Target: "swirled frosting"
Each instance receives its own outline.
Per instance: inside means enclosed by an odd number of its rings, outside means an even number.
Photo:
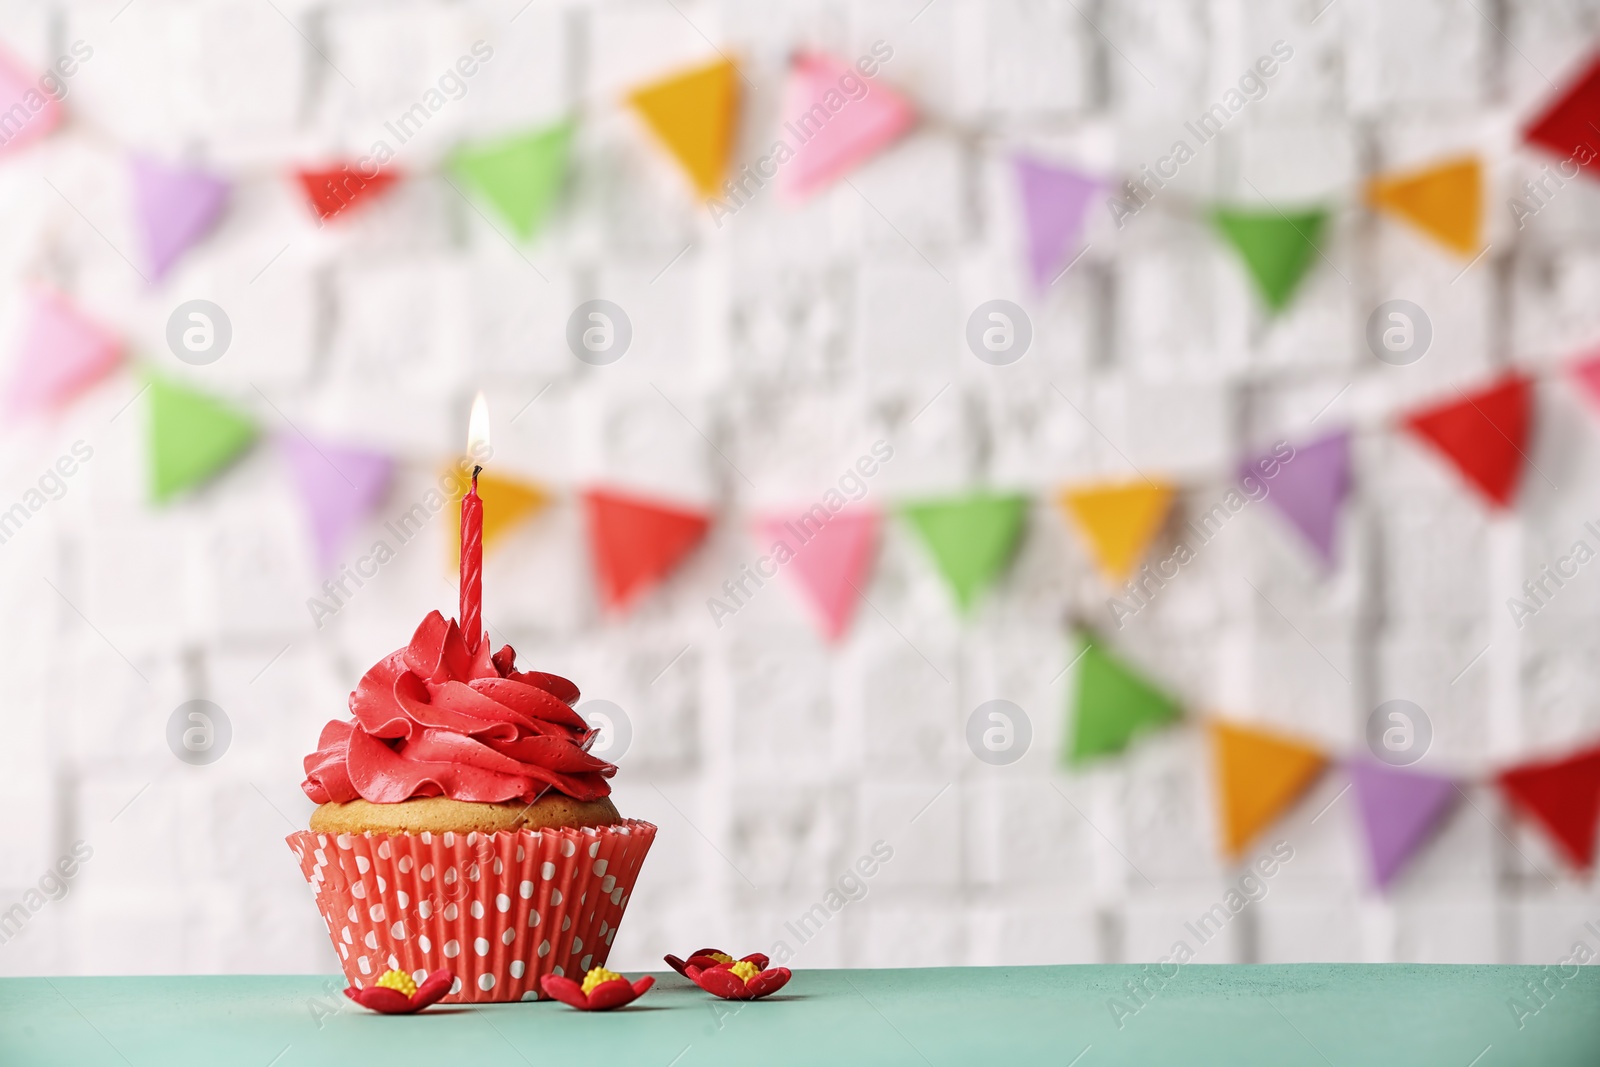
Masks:
[[[608,795],[615,766],[585,751],[595,734],[572,707],[580,692],[570,681],[554,675],[514,670],[515,653],[509,645],[491,655],[486,641],[475,656],[469,653],[457,624],[434,611],[425,618],[408,644],[368,670],[349,698],[353,720],[331,720],[321,732],[317,750],[305,758],[303,791],[316,803],[361,799],[382,804],[438,795],[469,802],[534,801],[551,789],[583,802]]]

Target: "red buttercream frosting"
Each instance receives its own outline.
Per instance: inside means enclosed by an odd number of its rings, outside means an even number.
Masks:
[[[582,802],[608,796],[615,766],[585,751],[596,734],[572,708],[580,693],[570,681],[554,675],[514,670],[515,652],[508,644],[492,656],[485,640],[475,656],[469,653],[457,624],[434,611],[420,624],[409,645],[382,660],[366,673],[349,698],[353,721],[331,720],[321,732],[317,751],[306,757],[304,791],[316,804],[362,799],[376,803],[394,803],[439,795],[470,802],[534,801],[552,789]]]

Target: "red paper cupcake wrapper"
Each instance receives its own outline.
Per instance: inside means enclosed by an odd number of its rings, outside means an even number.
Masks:
[[[448,967],[458,978],[444,1003],[502,1002],[540,998],[539,979],[549,973],[578,977],[604,963],[657,827],[630,819],[614,826],[491,833],[329,834],[301,831],[286,838],[314,892],[349,984],[361,989],[392,968],[410,972],[418,981],[439,967]]]

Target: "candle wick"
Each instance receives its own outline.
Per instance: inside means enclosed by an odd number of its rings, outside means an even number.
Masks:
[[[480,465],[475,465],[472,476],[475,484],[479,474],[484,468]]]

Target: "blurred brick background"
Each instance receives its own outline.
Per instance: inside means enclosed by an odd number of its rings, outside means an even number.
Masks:
[[[394,450],[406,463],[379,520],[403,513],[462,442],[471,394],[484,387],[495,411],[496,467],[569,488],[602,480],[714,506],[720,520],[704,549],[626,620],[600,617],[570,495],[517,533],[487,564],[486,619],[528,666],[559,672],[626,710],[635,731],[615,792],[621,809],[663,828],[614,949],[613,965],[640,968],[703,943],[764,950],[879,838],[895,857],[799,954],[799,966],[1152,961],[1224,892],[1233,872],[1217,858],[1206,753],[1191,727],[1164,733],[1088,774],[1055,769],[1067,695],[1067,614],[1107,623],[1105,588],[1047,497],[1062,481],[1143,469],[1182,479],[1187,507],[1209,507],[1243,449],[1351,423],[1361,429],[1342,565],[1325,580],[1264,508],[1245,512],[1112,643],[1201,708],[1270,722],[1354,751],[1378,701],[1405,696],[1428,710],[1436,736],[1423,768],[1478,773],[1520,753],[1561,747],[1600,730],[1598,579],[1587,571],[1519,633],[1503,601],[1599,518],[1600,430],[1565,383],[1544,379],[1537,448],[1517,513],[1496,521],[1430,456],[1381,427],[1386,414],[1516,364],[1544,371],[1600,338],[1600,192],[1572,183],[1520,233],[1505,200],[1546,161],[1517,147],[1516,126],[1600,37],[1600,5],[1578,2],[1193,0],[812,2],[22,2],[0,11],[0,40],[40,67],[81,39],[95,52],[70,84],[71,126],[0,166],[0,326],[10,338],[28,284],[53,282],[127,336],[137,357],[235,399],[273,433],[304,431]],[[0,973],[334,971],[334,954],[282,837],[307,819],[299,762],[366,666],[404,642],[427,609],[454,607],[442,526],[408,547],[320,631],[305,606],[319,588],[303,512],[279,457],[263,448],[204,492],[158,513],[144,503],[142,408],[125,373],[51,423],[4,426],[0,499],[9,504],[78,438],[95,452],[67,492],[0,548],[3,599],[0,906],[12,904],[78,838],[95,851],[69,890],[0,950]],[[1600,898],[1478,788],[1386,900],[1371,895],[1346,781],[1336,769],[1270,834],[1296,850],[1268,894],[1199,954],[1203,962],[1349,960],[1553,962],[1600,909]],[[895,49],[881,76],[925,110],[919,132],[798,211],[765,194],[718,229],[623,108],[622,90],[722,49],[744,64],[743,160],[770,144],[789,51],[810,45],[853,59],[880,38]],[[786,588],[770,588],[718,630],[704,603],[757,550],[747,518],[768,504],[808,504],[878,437],[894,444],[871,500],[987,483],[1040,495],[1017,564],[969,622],[960,623],[919,547],[892,524],[856,626],[837,648],[821,643]],[[1018,146],[1107,173],[1149,162],[1277,39],[1295,49],[1281,76],[1124,231],[1094,207],[1087,256],[1041,299],[1027,288],[1008,153]],[[533,245],[516,250],[432,170],[458,139],[537,126],[570,112],[581,119],[567,204]],[[239,179],[227,220],[160,288],[146,287],[122,256],[136,248],[124,154],[130,147],[206,161]],[[1286,315],[1265,322],[1236,262],[1194,214],[1205,199],[1342,204],[1321,262]],[[1489,253],[1470,268],[1356,204],[1365,175],[1467,150],[1490,163]],[[396,159],[410,179],[368,212],[320,229],[284,173],[291,165],[357,155],[479,38],[495,57]],[[969,310],[997,296],[1023,303],[1036,329],[1033,350],[1009,368],[980,364],[961,341]],[[1411,368],[1380,365],[1361,339],[1368,312],[1392,296],[1419,302],[1433,320],[1433,350]],[[233,319],[233,349],[214,366],[184,367],[162,340],[171,308],[195,296],[217,301]],[[621,363],[589,368],[564,347],[567,314],[593,295],[625,307],[636,339]],[[233,722],[232,748],[206,768],[175,761],[163,738],[171,710],[193,696],[215,700]],[[1009,768],[980,764],[962,741],[969,711],[995,697],[1027,709],[1033,748]]]

